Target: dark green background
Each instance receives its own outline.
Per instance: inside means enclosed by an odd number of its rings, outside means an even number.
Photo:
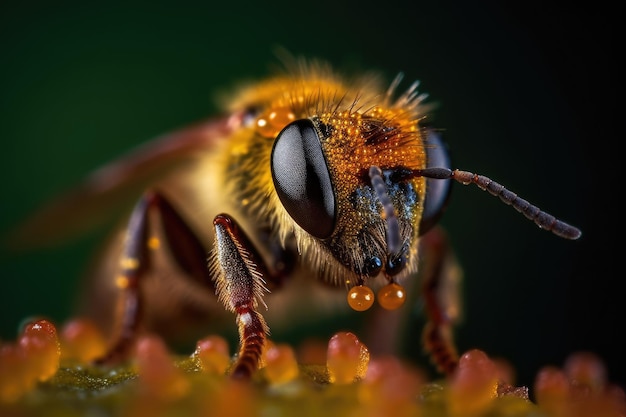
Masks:
[[[569,242],[542,231],[501,203],[475,188],[455,187],[451,205],[443,220],[465,270],[465,323],[458,331],[460,349],[476,347],[514,362],[522,383],[529,384],[538,368],[547,364],[561,365],[569,352],[590,348],[607,360],[610,378],[623,384],[626,373],[622,335],[625,310],[619,282],[622,278],[618,249],[620,218],[617,213],[618,188],[606,194],[617,172],[615,141],[624,138],[617,117],[616,41],[616,12],[594,3],[593,8],[570,5],[563,9],[533,1],[505,7],[487,2],[359,2],[339,4],[325,0],[316,2],[157,2],[87,5],[82,2],[32,2],[0,6],[0,179],[0,231],[4,233],[44,201],[80,179],[93,168],[138,143],[213,113],[212,93],[240,80],[265,75],[275,62],[274,47],[281,46],[296,54],[324,58],[344,69],[379,69],[390,79],[402,70],[408,80],[421,79],[421,88],[440,106],[431,122],[445,129],[455,166],[488,175],[548,211],[583,228],[582,240]],[[98,235],[56,249],[17,254],[3,250],[0,260],[0,339],[14,339],[20,321],[30,315],[46,315],[60,322],[69,315],[80,273]]]

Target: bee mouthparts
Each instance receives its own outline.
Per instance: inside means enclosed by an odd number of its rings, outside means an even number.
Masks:
[[[386,230],[386,241],[388,254],[397,254],[401,247],[400,236],[400,229],[398,220],[384,181],[382,177],[382,172],[380,168],[376,166],[371,166],[369,170],[369,176],[375,193],[383,208],[383,215],[385,220]]]

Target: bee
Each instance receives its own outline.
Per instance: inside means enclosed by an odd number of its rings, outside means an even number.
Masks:
[[[44,240],[77,231],[91,222],[109,201],[135,194],[138,198],[125,225],[107,243],[94,272],[98,276],[89,301],[91,310],[108,310],[106,317],[116,316],[112,345],[100,364],[126,357],[138,333],[151,328],[179,331],[191,317],[209,314],[213,322],[224,323],[224,313],[234,315],[240,347],[230,375],[249,378],[259,367],[270,326],[286,311],[313,312],[312,304],[325,304],[322,309],[341,304],[360,312],[371,308],[376,299],[385,311],[401,309],[420,272],[428,322],[424,332],[424,345],[441,371],[452,372],[458,360],[450,332],[453,319],[448,302],[438,295],[446,283],[445,261],[451,256],[444,237],[436,224],[447,203],[452,181],[475,185],[497,197],[546,230],[566,239],[578,239],[580,230],[553,217],[485,176],[452,168],[439,132],[424,125],[430,109],[415,83],[399,94],[400,75],[388,86],[372,73],[358,78],[344,78],[320,61],[293,61],[287,71],[241,89],[225,104],[223,114],[151,141],[90,175],[85,182],[48,206],[25,224],[16,240],[34,238]],[[107,293],[120,294],[115,311],[108,307]],[[428,253],[429,266],[419,266]]]

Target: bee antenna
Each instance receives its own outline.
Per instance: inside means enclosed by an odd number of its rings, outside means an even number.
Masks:
[[[556,235],[563,238],[574,240],[578,239],[582,234],[581,230],[558,219],[528,202],[498,183],[485,176],[457,169],[453,170],[446,168],[434,168],[419,169],[412,171],[412,176],[418,176],[435,179],[453,179],[464,185],[472,183],[481,189],[490,193],[491,195],[499,197],[501,201],[508,205],[512,205],[516,210],[532,221],[541,228],[550,231]]]
[[[376,166],[371,166],[369,170],[369,175],[371,183],[376,195],[382,206],[386,224],[386,236],[388,253],[393,254],[397,253],[400,248],[400,229],[398,220],[392,203],[387,191],[385,183],[382,177],[382,172],[380,168]]]

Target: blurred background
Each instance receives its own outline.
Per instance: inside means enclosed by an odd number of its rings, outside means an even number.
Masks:
[[[457,332],[460,349],[479,348],[514,363],[520,383],[530,384],[541,365],[561,365],[570,352],[590,349],[606,361],[610,379],[623,385],[626,380],[623,334],[626,309],[620,282],[625,275],[617,264],[622,216],[617,214],[617,159],[616,142],[623,138],[623,123],[617,121],[617,12],[599,4],[561,7],[545,2],[523,2],[507,6],[485,1],[464,2],[402,1],[341,3],[324,0],[299,4],[278,0],[271,2],[107,2],[96,6],[77,1],[47,2],[1,2],[0,9],[0,173],[3,189],[0,199],[0,231],[3,235],[48,199],[77,182],[91,170],[143,141],[215,113],[214,93],[246,80],[267,75],[276,63],[275,47],[283,47],[297,55],[324,58],[342,70],[379,70],[389,81],[401,70],[405,75],[404,88],[417,78],[438,108],[429,122],[443,130],[456,167],[488,175],[550,213],[583,229],[580,241],[565,241],[541,230],[508,207],[474,187],[454,186],[450,207],[442,220],[464,269],[464,321]],[[60,323],[71,315],[81,273],[102,231],[60,247],[19,253],[3,249],[0,255],[0,339],[13,340],[22,319],[42,314]]]

